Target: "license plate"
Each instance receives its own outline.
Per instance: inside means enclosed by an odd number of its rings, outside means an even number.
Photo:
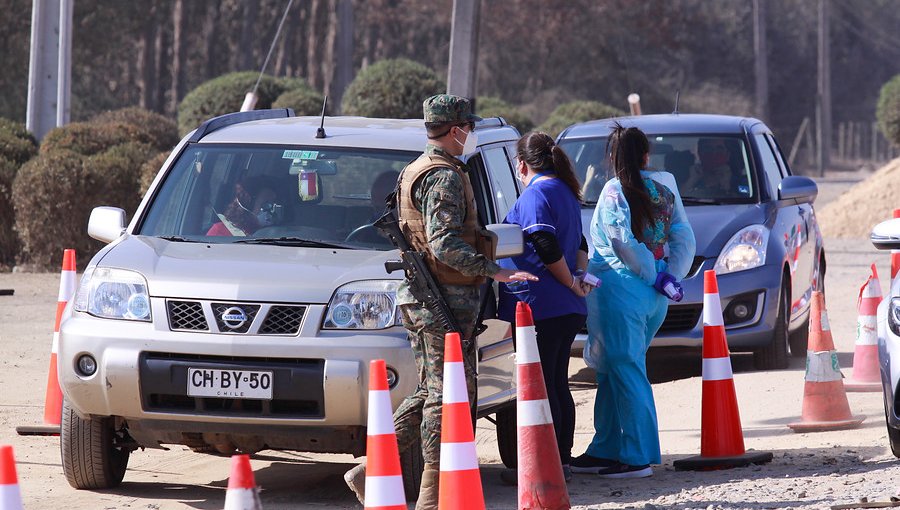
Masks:
[[[204,369],[188,368],[188,375],[187,392],[188,396],[246,399],[260,399],[271,400],[273,395],[273,376],[271,371],[228,370],[214,369]]]

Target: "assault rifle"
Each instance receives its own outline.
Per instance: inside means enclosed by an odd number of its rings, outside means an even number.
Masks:
[[[462,334],[460,327],[441,293],[440,289],[423,258],[421,254],[412,247],[401,229],[395,208],[389,208],[373,225],[388,238],[400,252],[401,260],[389,260],[384,263],[385,269],[389,274],[401,269],[405,272],[410,292],[417,300],[425,305],[434,315],[446,332],[456,332]]]

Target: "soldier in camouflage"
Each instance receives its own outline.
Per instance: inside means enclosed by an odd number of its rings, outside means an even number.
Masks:
[[[471,113],[471,103],[465,98],[441,93],[426,99],[423,106],[426,129],[429,140],[423,155],[404,169],[399,178],[398,202],[400,223],[411,245],[423,255],[462,331],[467,383],[470,405],[475,406],[476,376],[476,346],[473,338],[480,307],[480,287],[487,277],[502,282],[537,279],[528,272],[501,269],[493,260],[493,245],[478,223],[472,188],[466,167],[456,156],[472,154],[478,145],[473,123],[481,119]],[[416,510],[437,509],[443,384],[444,331],[432,312],[412,296],[405,282],[398,289],[397,300],[416,360],[419,382],[417,390],[403,401],[393,416],[400,452],[416,447],[420,436],[425,465]],[[362,464],[345,474],[345,480],[362,501],[366,466]]]

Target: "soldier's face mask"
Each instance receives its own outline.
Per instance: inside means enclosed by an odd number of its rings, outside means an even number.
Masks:
[[[467,156],[472,154],[476,151],[478,144],[477,134],[474,130],[474,125],[468,124],[469,131],[463,131],[462,126],[459,130],[466,134],[465,142],[460,142],[458,138],[454,137],[454,140],[462,146],[462,155]]]

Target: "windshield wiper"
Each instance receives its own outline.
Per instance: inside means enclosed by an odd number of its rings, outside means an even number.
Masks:
[[[234,243],[251,244],[269,244],[281,246],[294,246],[307,247],[330,248],[340,248],[345,249],[350,247],[346,245],[315,240],[305,239],[297,237],[283,237],[253,238],[235,240]]]
[[[175,235],[170,235],[172,236],[159,236],[159,238],[165,240],[173,242],[188,242],[192,243],[199,242],[199,241],[194,240]]]
[[[701,204],[708,205],[721,205],[723,202],[719,200],[710,198],[691,197],[687,196],[681,196],[683,203]]]

